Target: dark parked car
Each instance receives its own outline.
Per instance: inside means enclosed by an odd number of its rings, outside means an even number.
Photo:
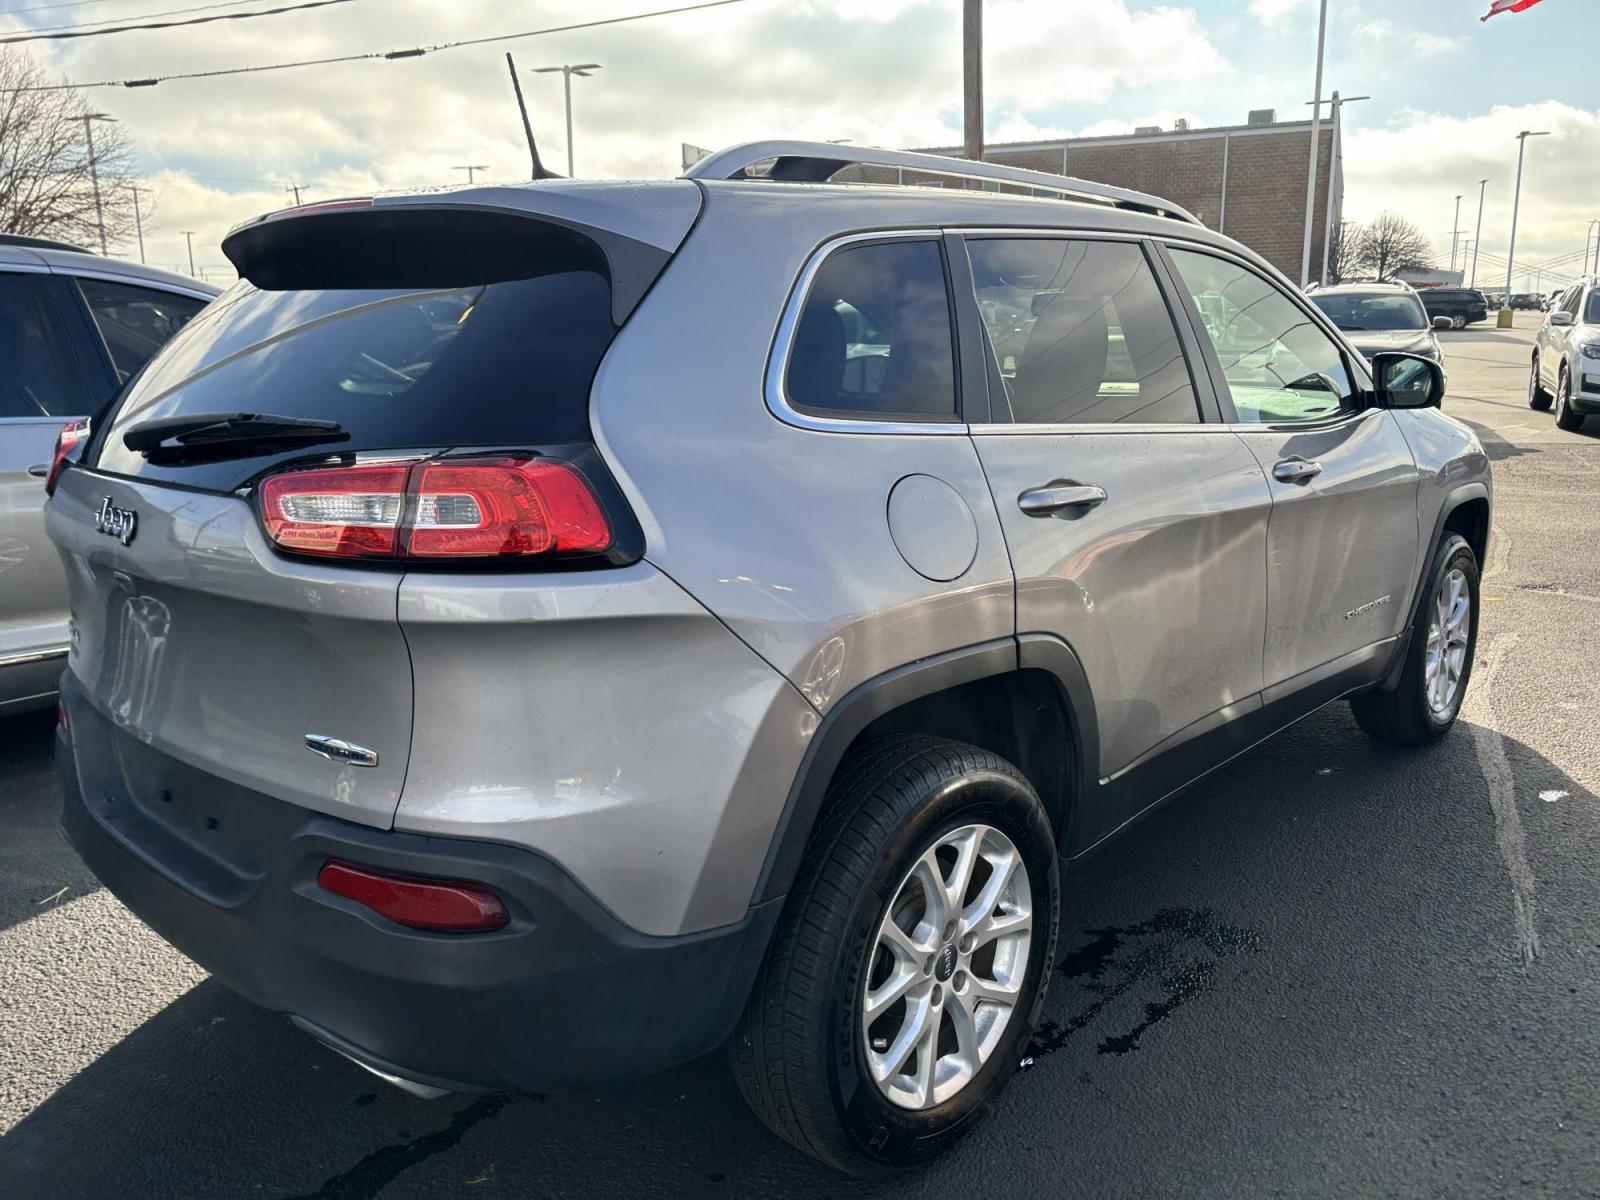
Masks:
[[[1421,290],[1419,294],[1430,319],[1442,316],[1448,318],[1453,329],[1461,329],[1469,324],[1486,320],[1488,313],[1488,305],[1483,293],[1475,290],[1455,288],[1430,288]]]
[[[1514,310],[1525,310],[1534,311],[1541,310],[1545,301],[1541,295],[1533,293],[1520,293],[1511,295],[1509,307]]]

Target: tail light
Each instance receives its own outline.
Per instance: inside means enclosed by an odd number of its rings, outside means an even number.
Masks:
[[[318,887],[362,904],[395,923],[414,928],[446,932],[488,931],[504,927],[509,919],[505,905],[486,885],[466,881],[446,880],[392,874],[330,858],[318,872]]]
[[[612,532],[600,503],[583,475],[567,463],[550,459],[506,457],[443,459],[291,470],[266,478],[258,491],[262,518],[272,542],[291,552],[344,558],[435,559],[516,559],[549,554],[596,554],[611,546]]]
[[[52,461],[45,482],[46,495],[52,495],[57,485],[60,475],[70,456],[74,454],[90,434],[90,420],[85,418],[68,422],[58,434],[54,447]]]

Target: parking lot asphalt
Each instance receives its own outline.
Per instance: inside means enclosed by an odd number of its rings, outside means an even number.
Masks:
[[[1533,314],[1517,314],[1522,328],[1444,334],[1451,393],[1445,410],[1477,427],[1494,459],[1497,503],[1475,676],[1461,725],[1438,746],[1404,753],[1366,739],[1338,704],[1244,756],[1068,872],[1061,961],[1031,1058],[987,1124],[927,1173],[880,1186],[842,1179],[771,1138],[745,1110],[719,1057],[601,1095],[455,1097],[427,1103],[389,1088],[208,979],[101,891],[57,834],[49,715],[0,723],[0,1197],[163,1197],[888,1196],[1475,1196],[1600,1194],[1600,753],[1591,729],[1600,699],[1600,418],[1571,435],[1525,405]]]

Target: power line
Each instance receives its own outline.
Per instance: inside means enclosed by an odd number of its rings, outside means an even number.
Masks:
[[[600,27],[742,3],[747,0],[705,0],[705,2],[616,17],[406,49],[351,54],[318,59],[180,73],[136,79],[107,80],[85,83],[36,84],[18,88],[0,89],[0,94],[20,92],[78,90],[106,87],[143,88],[169,81],[230,76],[379,59],[392,60],[415,58],[428,54],[461,48]]]
[[[75,7],[80,7],[92,3],[103,3],[107,0],[65,0],[65,2],[30,6],[21,8],[14,8],[0,9],[0,16],[13,15]]]
[[[353,0],[301,0],[301,2],[247,13],[214,13],[210,15],[177,20],[116,25],[100,28],[68,30],[55,32],[33,32],[0,38],[0,46],[42,40],[61,40],[89,38],[132,31],[169,29],[223,21],[237,21],[349,3]]]
[[[222,0],[217,2],[149,13],[109,18],[100,18],[55,26],[27,27],[24,32],[31,33],[51,33],[59,31],[90,28],[124,22],[141,21],[153,18],[244,6],[261,2],[261,0]],[[0,16],[15,15],[8,10],[0,11]]]

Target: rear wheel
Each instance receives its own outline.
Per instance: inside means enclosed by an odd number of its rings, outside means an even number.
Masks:
[[[1447,535],[1434,558],[1423,601],[1414,621],[1398,687],[1393,692],[1374,692],[1352,698],[1351,705],[1358,724],[1373,737],[1401,744],[1422,745],[1441,737],[1455,722],[1470,679],[1478,624],[1479,568],[1473,549],[1460,535]]]
[[[896,736],[853,751],[830,789],[829,812],[816,834],[731,1047],[735,1074],[747,1102],[772,1130],[801,1150],[852,1174],[872,1176],[918,1165],[942,1152],[980,1120],[1015,1072],[1021,1047],[1034,1026],[1051,972],[1058,920],[1059,870],[1050,822],[1031,784],[1013,765],[985,751],[945,739]]]
[[[1552,401],[1552,394],[1543,387],[1540,377],[1540,368],[1539,355],[1535,353],[1532,359],[1529,384],[1528,398],[1529,408],[1538,411],[1545,411],[1550,408]]]
[[[1555,401],[1555,422],[1558,428],[1567,431],[1578,431],[1584,423],[1584,415],[1573,407],[1571,400],[1571,377],[1564,363],[1560,370]]]
[[[1455,330],[1465,329],[1467,323],[1467,319],[1465,315],[1461,314],[1454,314],[1451,318],[1451,328]]]

